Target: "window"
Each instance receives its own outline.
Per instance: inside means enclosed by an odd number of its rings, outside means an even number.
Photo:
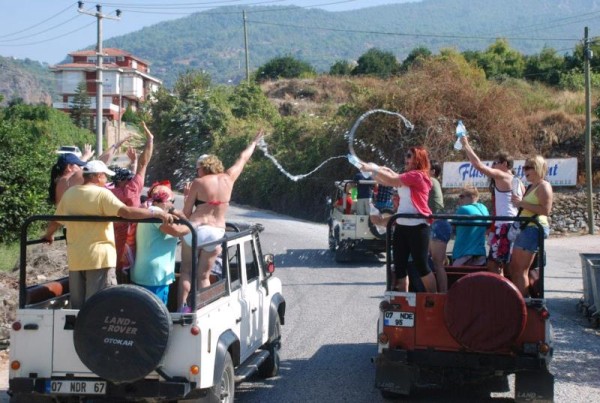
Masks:
[[[259,270],[257,261],[255,256],[254,249],[252,244],[252,240],[251,240],[244,243],[244,248],[246,268],[246,272],[247,282],[249,283],[253,280],[259,278]]]
[[[226,256],[227,260],[227,270],[229,274],[230,284],[230,290],[232,291],[237,289],[241,287],[240,257],[239,245],[233,245],[228,247]]]

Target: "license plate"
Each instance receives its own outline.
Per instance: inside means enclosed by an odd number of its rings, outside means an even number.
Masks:
[[[106,381],[86,381],[64,380],[49,380],[46,385],[46,392],[53,394],[69,394],[102,395],[106,394]]]
[[[415,313],[411,312],[386,311],[384,314],[384,326],[407,327],[414,327],[414,321]]]

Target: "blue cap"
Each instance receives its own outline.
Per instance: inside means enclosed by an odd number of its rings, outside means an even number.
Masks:
[[[75,154],[71,153],[66,153],[60,155],[57,162],[59,165],[63,165],[74,164],[80,166],[85,166],[86,164],[87,163],[78,158]]]

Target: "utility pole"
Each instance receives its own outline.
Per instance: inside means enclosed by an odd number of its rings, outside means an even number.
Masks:
[[[103,150],[103,129],[102,125],[103,119],[103,57],[102,34],[102,19],[105,18],[119,21],[121,12],[118,8],[116,11],[116,17],[111,17],[102,13],[102,6],[99,4],[96,5],[96,12],[90,12],[83,9],[84,1],[78,1],[78,12],[84,14],[93,16],[97,18],[97,37],[96,60],[96,115],[96,133],[97,137],[96,142],[96,151],[98,156],[102,154]]]
[[[591,126],[591,90],[590,67],[590,61],[593,55],[590,46],[588,32],[588,27],[585,27],[584,32],[584,63],[585,85],[585,116],[586,120],[585,133],[585,158],[586,180],[586,190],[588,213],[588,231],[592,236],[595,232],[594,225],[594,211],[593,188],[592,155]]]
[[[244,9],[243,14],[243,21],[244,33],[245,55],[246,78],[248,85],[250,82],[249,61],[248,41],[247,28],[247,23],[246,12]]]

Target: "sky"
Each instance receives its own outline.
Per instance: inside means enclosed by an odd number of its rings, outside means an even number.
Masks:
[[[78,12],[78,2],[70,0],[2,0],[0,4],[3,10],[0,14],[0,56],[22,59],[27,58],[51,64],[59,63],[71,52],[97,43],[97,22],[95,17]],[[222,6],[246,5],[267,6],[274,5],[287,6],[292,5],[308,8],[319,8],[329,11],[342,11],[376,6],[385,4],[402,3],[419,0],[194,0],[120,0],[114,0],[107,2],[84,2],[83,9],[95,14],[97,4],[102,5],[102,13],[109,17],[102,19],[103,39],[119,36],[163,21],[180,18],[196,12],[206,11],[212,8]],[[122,11],[120,20],[111,20],[118,8]]]

